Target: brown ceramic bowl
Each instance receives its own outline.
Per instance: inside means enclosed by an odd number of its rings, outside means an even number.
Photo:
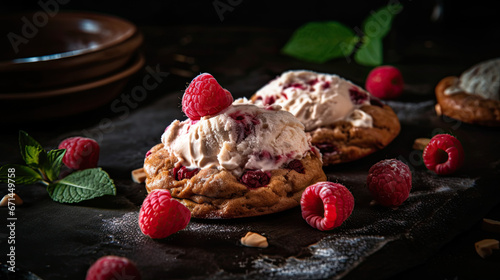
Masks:
[[[44,17],[42,12],[0,16],[0,31],[2,36],[0,40],[0,92],[16,92],[37,91],[79,83],[108,75],[114,71],[117,71],[126,64],[142,42],[142,36],[134,24],[117,17],[99,14],[76,12],[59,12],[52,17],[47,13]]]
[[[131,60],[119,71],[109,76],[88,82],[63,88],[33,92],[15,93],[0,93],[0,122],[4,123],[34,121],[44,120],[73,115],[97,108],[109,103],[120,94],[130,77],[140,69],[144,64],[144,58],[140,53],[136,53]]]

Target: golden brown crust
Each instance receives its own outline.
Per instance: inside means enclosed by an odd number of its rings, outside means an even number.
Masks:
[[[355,127],[350,122],[342,121],[336,122],[332,127],[322,127],[310,132],[312,144],[318,146],[325,143],[332,144],[335,150],[329,153],[323,152],[323,164],[328,165],[335,164],[357,160],[385,147],[394,140],[400,131],[400,123],[398,118],[390,106],[385,105],[381,107],[373,105],[365,105],[360,109],[371,116],[373,120],[373,127]]]
[[[220,171],[214,168],[201,169],[196,175],[189,179],[175,180],[172,171],[177,159],[163,148],[163,144],[159,144],[151,149],[151,154],[145,159],[144,168],[147,176],[146,183],[146,188],[149,193],[154,189],[169,189],[173,198],[177,199],[189,208],[194,218],[204,218],[208,219],[249,217],[273,213],[286,210],[299,205],[303,190],[310,185],[327,179],[321,165],[321,161],[313,152],[309,152],[301,161],[306,172],[302,174],[290,169],[279,169],[271,171],[271,179],[268,185],[257,188],[250,188],[239,182],[237,177],[225,170]]]
[[[446,89],[454,84],[458,77],[450,76],[441,80],[437,85],[435,89],[436,98],[441,110],[442,114],[447,116],[467,123],[488,126],[492,126],[496,127],[500,126],[500,101],[484,98],[478,95],[464,92],[460,92],[448,95],[444,93]]]

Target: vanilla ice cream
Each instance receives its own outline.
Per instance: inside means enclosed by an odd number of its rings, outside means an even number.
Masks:
[[[497,58],[480,63],[475,65],[461,74],[461,76],[456,80],[454,85],[446,89],[444,93],[448,95],[461,92],[465,92],[471,94],[476,94],[487,99],[500,100],[500,58]]]
[[[228,170],[237,176],[241,175],[244,169],[259,170],[265,171],[279,168],[294,159],[301,159],[311,148],[309,140],[304,131],[304,127],[301,122],[288,112],[281,110],[279,106],[261,107],[236,100],[232,105],[214,117],[203,117],[198,121],[187,120],[183,121],[176,120],[168,127],[162,136],[162,142],[165,148],[179,159],[178,165],[182,165],[188,168],[215,168]]]
[[[359,109],[364,105],[370,105],[370,94],[363,89],[344,79],[336,75],[317,73],[316,72],[299,70],[285,72],[280,76],[272,81],[256,92],[254,100],[257,105],[265,105],[274,104],[279,105],[285,110],[290,112],[298,118],[304,125],[306,131],[311,131],[317,128],[331,125],[340,120],[351,122],[353,126],[362,127],[373,127],[373,122],[372,117]]]

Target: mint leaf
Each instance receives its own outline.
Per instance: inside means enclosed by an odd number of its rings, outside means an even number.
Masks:
[[[371,13],[371,15],[367,17],[363,23],[363,31],[365,36],[372,38],[381,38],[385,37],[390,30],[393,18],[402,10],[403,6],[399,3],[390,4],[376,11]]]
[[[31,168],[27,166],[15,164],[8,164],[0,167],[0,183],[9,183],[9,178],[11,183],[13,179],[16,185],[25,184],[32,184],[43,180],[41,174]]]
[[[33,160],[38,159],[38,155],[36,155],[36,151],[44,151],[43,146],[30,136],[24,131],[20,130],[19,133],[19,143],[21,155],[24,161],[28,164],[33,164]],[[30,155],[28,155],[29,158],[27,159],[27,148],[25,148],[29,146],[34,147],[29,149]]]
[[[112,180],[107,173],[100,168],[94,168],[75,172],[56,182],[49,185],[47,190],[51,198],[55,201],[66,203],[74,203],[106,195],[116,195],[116,189]]]
[[[25,149],[24,156],[24,160],[27,165],[34,168],[38,168],[39,167],[41,162],[43,162],[46,156],[45,153],[46,153],[44,149],[38,146],[25,146],[24,149]]]
[[[51,150],[47,153],[45,161],[42,164],[41,168],[47,177],[50,181],[54,181],[58,179],[60,172],[61,167],[63,163],[62,162],[63,157],[66,151],[65,149],[53,149],[55,150]]]
[[[378,38],[373,38],[363,37],[363,43],[356,53],[354,57],[355,61],[360,64],[367,66],[378,66],[382,64],[383,60],[382,43],[382,39]]]
[[[346,57],[350,55],[358,38],[351,29],[338,22],[332,21],[327,22],[311,22],[304,25],[295,31],[290,39],[283,48],[282,52],[288,55],[304,60],[318,63],[322,63],[334,58],[342,57]]]

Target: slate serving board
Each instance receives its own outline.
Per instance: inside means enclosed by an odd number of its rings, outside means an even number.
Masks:
[[[351,190],[355,198],[355,208],[350,218],[340,227],[328,232],[321,232],[307,225],[301,217],[300,208],[260,217],[230,220],[206,220],[192,219],[187,228],[163,240],[152,240],[141,233],[137,222],[139,208],[146,194],[143,184],[133,183],[129,172],[141,166],[145,153],[158,142],[165,127],[174,119],[184,119],[178,104],[181,96],[177,91],[125,116],[115,116],[105,130],[100,126],[88,127],[85,132],[98,138],[101,148],[100,167],[109,172],[117,185],[118,193],[116,197],[104,197],[73,205],[62,204],[51,201],[43,187],[37,185],[18,187],[18,193],[26,201],[23,206],[17,208],[16,249],[17,276],[29,279],[84,279],[88,267],[100,256],[112,254],[128,257],[138,264],[144,279],[377,279],[388,277],[423,262],[459,233],[467,229],[500,201],[499,178],[500,151],[491,148],[498,144],[500,130],[472,126],[434,115],[432,100],[413,103],[389,102],[399,116],[402,126],[401,134],[385,149],[356,162],[324,168],[329,180],[342,183]],[[371,198],[365,184],[368,169],[373,163],[386,158],[397,158],[408,163],[413,174],[413,187],[409,199],[396,210],[370,205]],[[455,134],[463,143],[467,157],[464,169],[452,176],[438,176],[426,170],[421,161],[421,153],[412,149],[413,139],[447,131]],[[270,246],[264,249],[243,247],[238,241],[249,231],[260,233],[268,238]],[[56,136],[49,145],[55,146],[65,137],[82,133],[82,131],[72,131]],[[4,238],[9,233],[2,226],[0,251],[5,253],[8,248]],[[5,263],[2,259],[1,279],[19,279],[6,272]],[[0,219],[6,220],[7,209],[0,209]]]

